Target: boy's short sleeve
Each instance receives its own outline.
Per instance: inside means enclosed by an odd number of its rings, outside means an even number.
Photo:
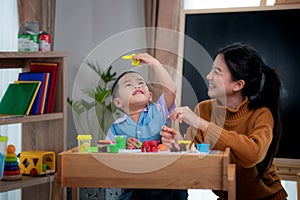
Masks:
[[[175,108],[176,107],[175,102],[173,104],[170,110],[169,111],[165,100],[164,93],[162,93],[162,94],[157,101],[156,104],[157,109],[159,109],[163,117],[164,121],[166,121],[168,116],[169,116],[169,115]]]
[[[105,139],[108,140],[112,140],[114,142],[115,141],[114,136],[114,135],[111,130],[111,128],[109,128]]]

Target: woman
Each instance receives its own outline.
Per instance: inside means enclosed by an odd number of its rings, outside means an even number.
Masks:
[[[237,190],[237,199],[245,200],[248,199],[286,199],[287,194],[281,184],[280,179],[272,162],[278,148],[281,133],[280,110],[280,97],[281,83],[275,71],[266,65],[257,51],[252,47],[246,44],[236,43],[219,50],[213,63],[212,68],[206,78],[209,82],[208,95],[212,98],[199,103],[195,108],[194,113],[189,107],[178,107],[168,116],[173,120],[179,120],[180,123],[185,122],[190,125],[184,138],[193,140],[194,144],[201,143],[209,143],[212,149],[219,150],[225,150],[226,146],[231,148],[231,161],[236,164],[237,180],[236,184]],[[173,128],[163,127],[161,132],[162,140],[166,145],[170,145],[176,140],[180,139],[181,134]],[[213,191],[222,199],[226,199],[227,195],[225,191]]]

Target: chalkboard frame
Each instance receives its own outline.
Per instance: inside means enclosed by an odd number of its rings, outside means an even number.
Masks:
[[[232,13],[252,12],[286,10],[300,9],[300,4],[288,4],[286,5],[265,6],[253,7],[227,8],[223,9],[210,9],[188,10],[182,10],[180,18],[180,25],[179,30],[181,34],[179,38],[178,62],[177,71],[183,75],[182,80],[178,80],[180,86],[177,91],[178,97],[178,101],[182,106],[182,96],[184,96],[183,85],[184,79],[186,79],[184,76],[184,67],[186,60],[187,55],[185,55],[185,44],[187,37],[185,37],[187,24],[186,23],[186,18],[190,15],[198,14],[196,15],[207,14]],[[278,170],[283,180],[291,180],[298,181],[298,191],[300,188],[300,159],[291,158],[287,158],[283,157],[284,158],[275,158],[275,162]],[[196,104],[192,105],[195,106]],[[205,79],[205,77],[202,78]],[[293,19],[296,20],[298,19]]]

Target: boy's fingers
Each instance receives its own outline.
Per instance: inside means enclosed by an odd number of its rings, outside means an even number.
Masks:
[[[128,148],[133,149],[138,148],[138,144],[139,140],[135,138],[128,138],[127,140],[127,144]]]

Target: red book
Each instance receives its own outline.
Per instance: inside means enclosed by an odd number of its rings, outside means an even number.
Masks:
[[[56,93],[56,89],[57,81],[58,77],[59,63],[53,62],[32,62],[30,65],[30,71],[33,72],[45,72],[50,73],[50,77],[49,81],[50,85],[47,98],[46,105],[46,112],[44,113],[49,113],[53,112],[55,95]]]

